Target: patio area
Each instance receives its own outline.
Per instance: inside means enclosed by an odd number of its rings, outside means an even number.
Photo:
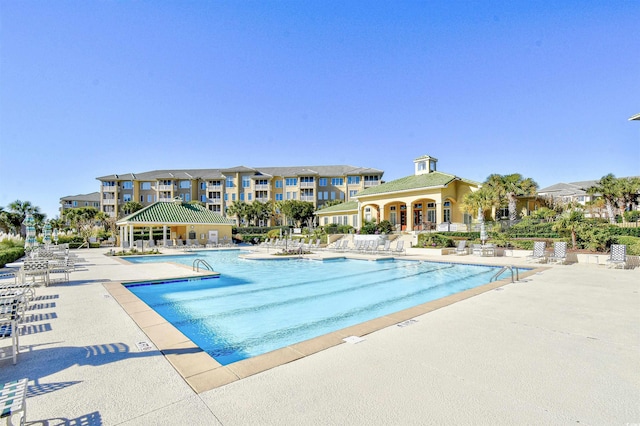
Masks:
[[[345,343],[212,390],[196,393],[105,288],[105,284],[131,280],[194,275],[190,268],[174,264],[134,265],[103,255],[109,249],[84,249],[77,252],[84,260],[70,276],[70,282],[39,288],[22,326],[18,364],[12,366],[9,340],[3,338],[0,383],[28,377],[27,425],[134,425],[181,424],[201,425],[424,424],[615,424],[640,423],[640,268],[625,270],[585,264],[557,265],[521,280],[419,316],[401,326],[393,325],[367,335],[357,344]],[[489,258],[491,263],[513,264],[514,258]],[[488,259],[464,255],[464,261],[484,261]],[[175,352],[188,354],[189,348],[176,348]]]

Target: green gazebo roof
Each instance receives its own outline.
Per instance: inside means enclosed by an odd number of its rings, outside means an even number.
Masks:
[[[117,225],[132,224],[209,224],[232,225],[233,223],[218,213],[209,210],[197,204],[190,204],[179,201],[161,201],[152,204],[117,221]]]

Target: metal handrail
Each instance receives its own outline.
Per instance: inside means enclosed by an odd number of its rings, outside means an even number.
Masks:
[[[199,269],[200,265],[211,271],[213,271],[213,269],[209,263],[204,259],[200,258],[196,258],[193,263],[192,265],[192,269],[198,272],[199,272]]]
[[[511,282],[514,283],[515,281],[519,281],[519,271],[518,267],[514,266],[503,266],[498,272],[491,277],[490,282],[496,281],[500,275],[504,272],[508,270],[511,272]],[[516,278],[514,282],[514,269],[515,271]]]

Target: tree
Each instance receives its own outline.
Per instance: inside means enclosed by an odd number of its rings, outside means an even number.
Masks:
[[[274,204],[270,199],[266,202],[254,201],[250,206],[250,212],[253,221],[256,226],[261,222],[265,223],[267,222],[275,215]]]
[[[249,223],[250,215],[251,215],[250,208],[251,208],[249,204],[243,201],[236,201],[227,208],[226,213],[229,216],[235,216],[237,219],[239,224],[243,224],[245,227]]]
[[[640,195],[640,178],[636,177],[629,178],[619,178],[620,190],[620,203],[623,210],[626,211],[636,210],[636,209]],[[623,214],[623,221],[625,217]]]
[[[619,181],[614,175],[610,173],[599,180],[592,186],[587,189],[587,193],[595,196],[599,194],[605,201],[610,224],[615,224],[615,210],[618,206],[618,203],[622,196],[622,186]]]
[[[476,213],[478,221],[480,222],[484,221],[484,212],[499,205],[499,201],[498,199],[490,187],[483,187],[476,191],[468,193],[463,196],[461,207],[466,212],[471,214]]]
[[[489,176],[484,184],[489,187],[499,200],[506,199],[509,213],[509,221],[514,222],[517,218],[517,196],[532,196],[537,193],[538,185],[532,178],[523,178],[521,174],[515,173],[513,174],[505,175],[493,174]]]
[[[300,227],[302,223],[307,222],[309,219],[314,217],[314,206],[312,202],[293,200],[286,200],[278,203],[278,207],[281,213],[287,218],[293,220],[296,226]]]
[[[143,205],[135,201],[127,201],[122,205],[120,210],[124,216],[126,216],[136,212],[142,209]]]
[[[84,207],[80,208],[76,208],[65,211],[64,216],[65,218],[82,238],[85,243],[88,243],[90,237],[92,236],[94,227],[98,224],[100,211],[93,207]]]
[[[26,230],[23,225],[24,220],[29,213],[33,215],[36,227],[41,227],[47,215],[40,213],[39,207],[32,205],[32,202],[17,200],[8,205],[9,212],[6,216],[9,225],[13,232],[19,233],[22,238],[26,238]]]
[[[572,248],[576,250],[577,244],[577,234],[584,226],[584,215],[582,211],[578,210],[568,210],[561,215],[558,220],[554,221],[553,230],[560,233],[570,233],[572,244]]]

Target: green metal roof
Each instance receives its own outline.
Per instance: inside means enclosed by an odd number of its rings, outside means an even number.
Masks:
[[[209,210],[197,204],[189,204],[178,201],[156,202],[136,212],[121,219],[116,223],[119,225],[135,223],[142,224],[209,224],[232,225],[233,223],[218,213]]]
[[[373,195],[377,194],[390,193],[415,189],[434,187],[440,187],[445,185],[458,178],[454,175],[444,173],[435,171],[430,173],[418,175],[413,175],[390,181],[380,185],[368,188],[357,193],[356,197]]]
[[[347,211],[357,211],[358,205],[358,201],[351,201],[331,206],[316,211],[316,214],[334,213],[338,212]]]

